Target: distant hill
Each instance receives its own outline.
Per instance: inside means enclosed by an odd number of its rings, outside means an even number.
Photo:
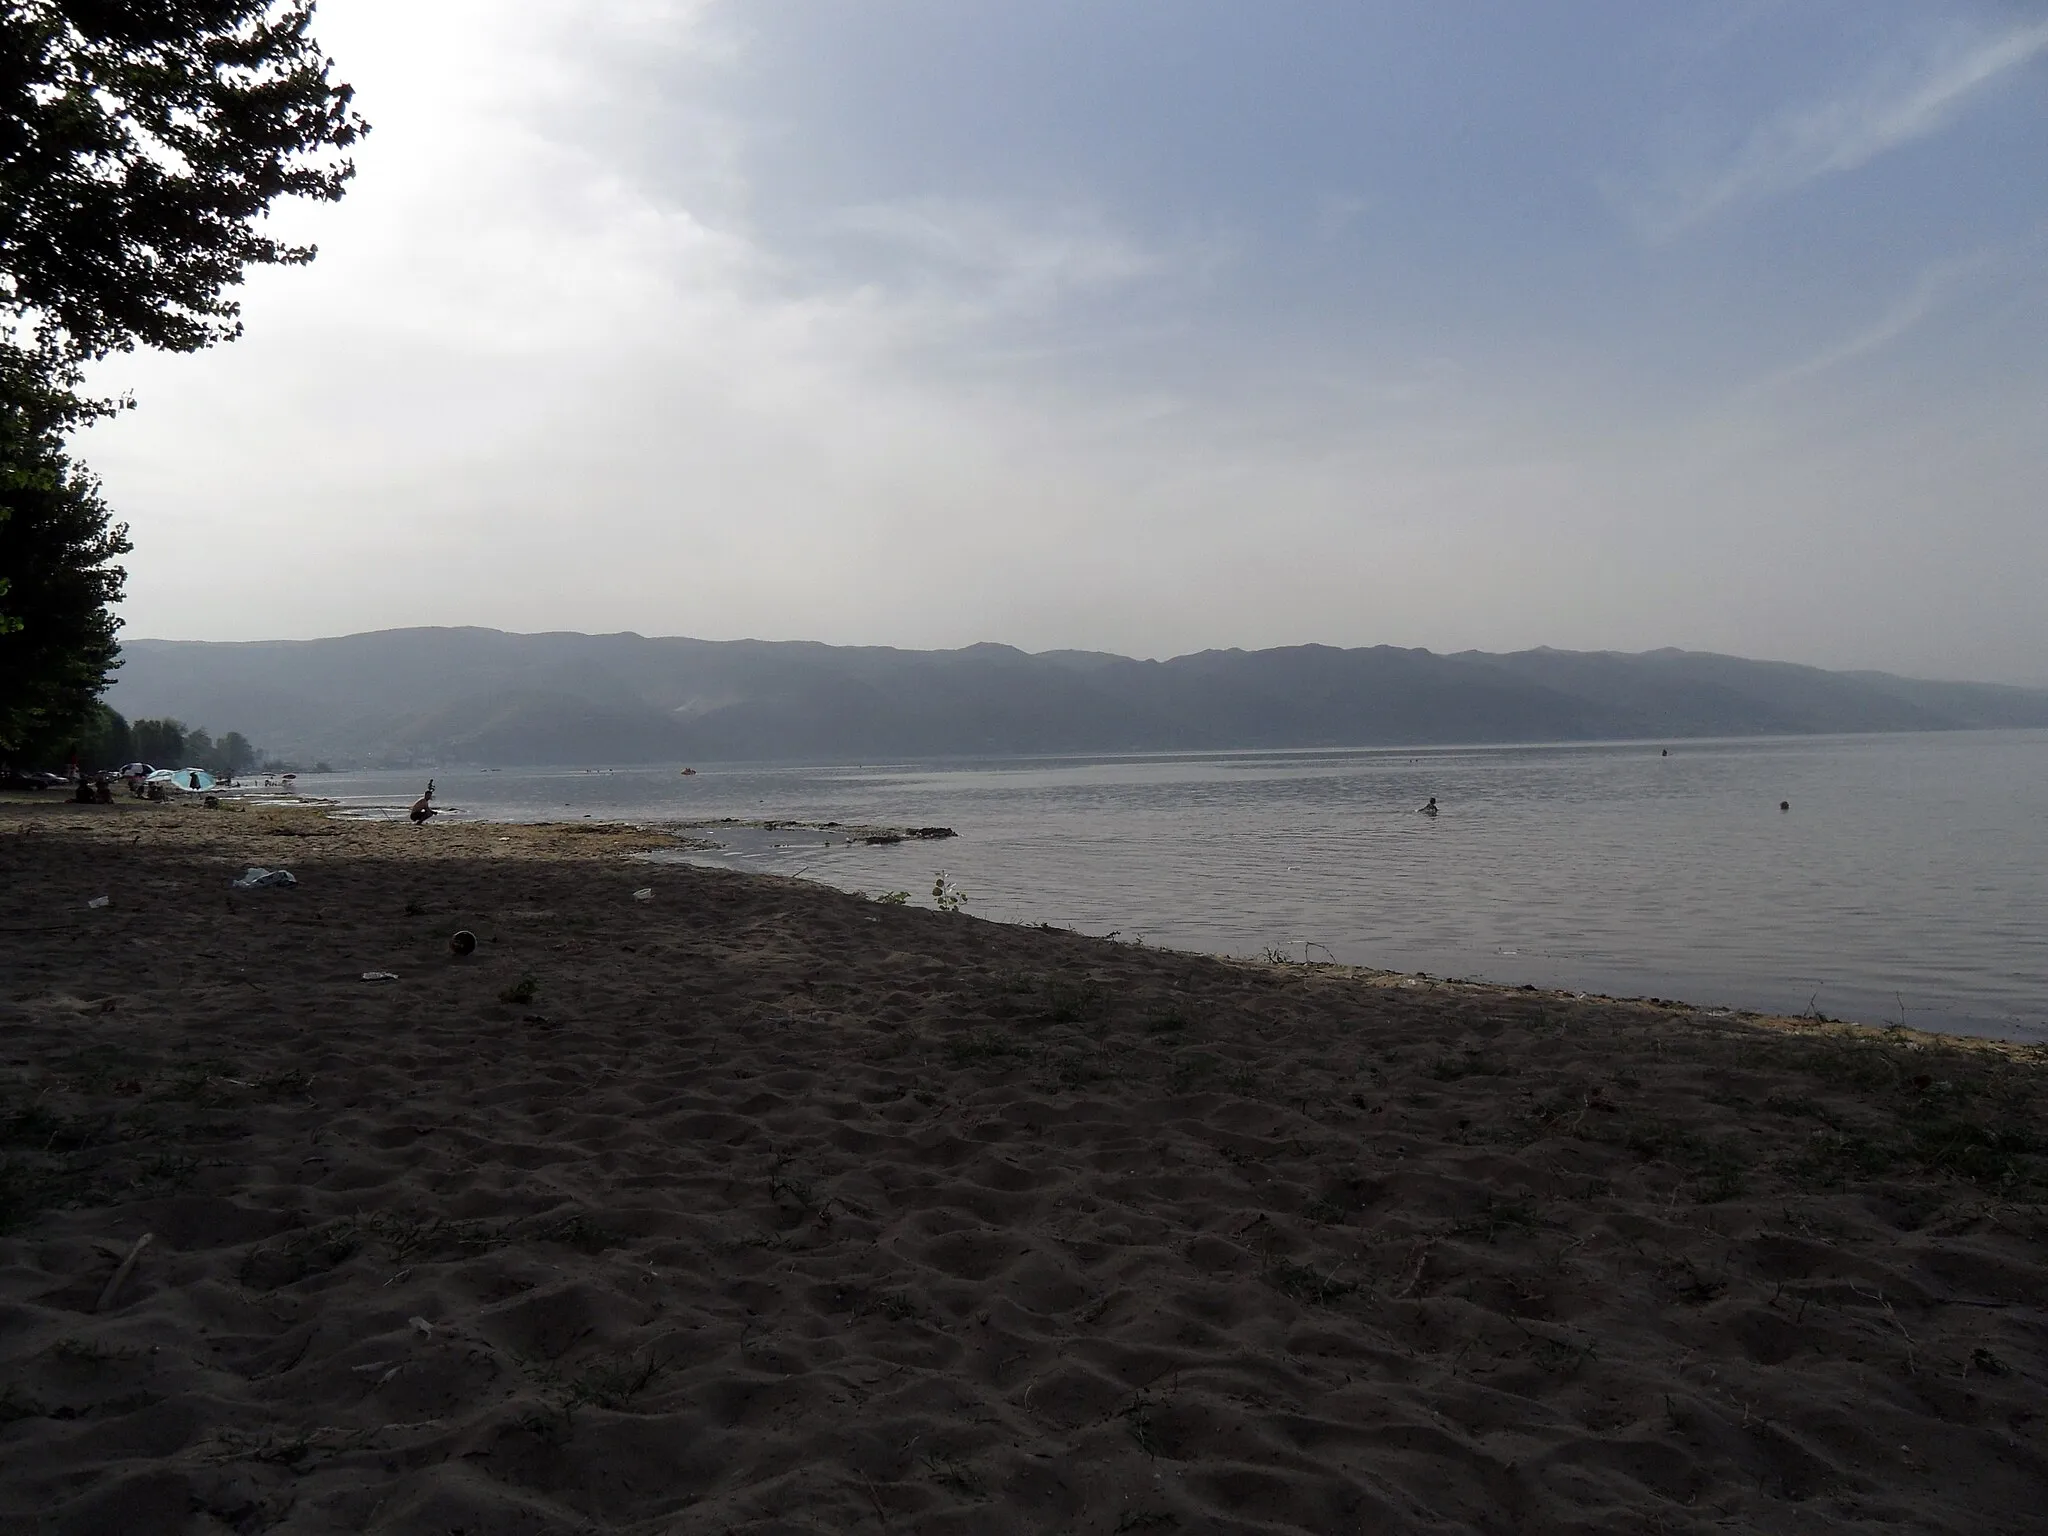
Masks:
[[[169,715],[216,730],[236,729],[276,753],[353,765],[467,762],[497,765],[809,760],[1280,747],[1352,746],[2048,727],[2048,690],[1924,681],[1672,650],[1633,654],[1536,650],[1509,654],[1315,646],[1202,652],[1158,662],[1090,652],[1027,653],[994,643],[943,651],[568,633],[516,634],[473,627],[380,631],[308,642],[128,642],[110,702],[130,718]]]

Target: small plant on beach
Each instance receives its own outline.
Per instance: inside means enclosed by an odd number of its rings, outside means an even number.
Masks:
[[[878,904],[903,905],[908,904],[910,893],[906,890],[891,890],[878,895],[874,899]]]
[[[503,1003],[521,1005],[531,1004],[536,996],[538,984],[534,975],[527,973],[500,992],[499,1000]]]
[[[1351,1210],[1341,1199],[1325,1194],[1309,1202],[1304,1209],[1304,1215],[1310,1220],[1318,1224],[1340,1224],[1347,1220]]]
[[[1492,1074],[1496,1071],[1479,1052],[1467,1050],[1458,1056],[1444,1056],[1433,1063],[1429,1074],[1438,1081],[1455,1081],[1467,1076]]]
[[[1539,1369],[1569,1378],[1575,1376],[1596,1353],[1595,1347],[1591,1341],[1580,1343],[1532,1334],[1526,1347],[1529,1358]]]
[[[1102,989],[1092,981],[1071,982],[1052,977],[1046,984],[1046,1018],[1054,1024],[1072,1024],[1086,1021],[1101,1011],[1105,1000]]]
[[[1532,1232],[1543,1224],[1537,1211],[1525,1200],[1503,1200],[1489,1196],[1485,1210],[1477,1215],[1454,1223],[1450,1230],[1454,1235],[1478,1237],[1492,1244],[1502,1231]]]
[[[1152,1421],[1153,1403],[1141,1392],[1135,1395],[1132,1402],[1121,1414],[1131,1438],[1141,1451],[1149,1457],[1156,1457],[1159,1451],[1158,1435]]]
[[[353,1257],[364,1245],[359,1222],[354,1218],[345,1218],[319,1227],[291,1233],[276,1243],[255,1248],[245,1256],[237,1272],[238,1283],[252,1290],[270,1290],[294,1284],[308,1276],[323,1273]]]
[[[787,1171],[788,1158],[778,1156],[771,1170],[769,1181],[771,1202],[779,1206],[787,1202],[806,1215],[815,1211],[819,1205],[818,1193],[815,1181]]]
[[[56,1358],[85,1365],[95,1366],[114,1361],[129,1361],[143,1358],[146,1352],[139,1348],[114,1346],[97,1339],[88,1339],[73,1335],[62,1338],[50,1347],[48,1352]]]
[[[963,1067],[977,1062],[992,1061],[1000,1058],[1029,1056],[1030,1052],[1025,1046],[991,1031],[981,1030],[950,1038],[947,1042],[947,1052],[953,1065]]]
[[[1114,1074],[1096,1060],[1077,1052],[1064,1052],[1047,1060],[1047,1074],[1041,1085],[1054,1091],[1073,1091],[1110,1078]]]
[[[925,1308],[908,1293],[898,1291],[883,1293],[875,1298],[874,1306],[887,1319],[898,1322],[920,1320],[925,1316]]]
[[[656,1382],[669,1369],[669,1360],[651,1349],[645,1356],[638,1359],[632,1357],[602,1362],[581,1374],[568,1386],[568,1408],[589,1406],[619,1412]]]
[[[936,872],[932,893],[934,904],[939,911],[950,913],[958,912],[970,899],[949,877],[945,870]]]
[[[1968,1369],[1992,1376],[2004,1376],[2010,1374],[2011,1368],[1988,1348],[1978,1347],[1972,1351]]]
[[[1179,1522],[1178,1516],[1166,1511],[1127,1511],[1121,1514],[1111,1536],[1124,1536],[1128,1533],[1148,1531],[1158,1528],[1177,1526]]]
[[[1170,1091],[1179,1092],[1185,1091],[1193,1085],[1213,1075],[1221,1065],[1219,1058],[1204,1052],[1190,1052],[1175,1057],[1169,1066],[1168,1083]]]
[[[1689,1259],[1683,1259],[1667,1273],[1666,1279],[1672,1294],[1682,1303],[1693,1306],[1704,1306],[1716,1299],[1728,1288],[1727,1279],[1717,1275],[1702,1275]]]
[[[924,1464],[933,1481],[963,1497],[978,1500],[987,1498],[986,1491],[980,1479],[968,1465],[952,1457],[937,1453],[924,1456]]]
[[[594,1254],[619,1245],[622,1239],[592,1216],[581,1211],[563,1217],[539,1223],[529,1228],[530,1235],[538,1240],[557,1243],[574,1248],[587,1254]]]
[[[308,1093],[312,1084],[312,1077],[298,1068],[285,1068],[264,1074],[253,1080],[252,1086],[276,1098],[302,1097]]]
[[[1320,1306],[1331,1305],[1358,1290],[1355,1283],[1342,1282],[1311,1267],[1283,1261],[1267,1273],[1268,1282],[1297,1301]]]

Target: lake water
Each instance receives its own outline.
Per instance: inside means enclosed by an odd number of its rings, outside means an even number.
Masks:
[[[945,869],[978,915],[1208,952],[1286,955],[1456,976],[2048,1041],[2048,731],[1702,742],[1588,745],[1171,755],[850,766],[753,766],[598,770],[434,770],[442,803],[475,818],[693,820],[727,817],[956,828],[957,840],[827,847],[828,832],[713,831],[723,848],[679,857],[795,875],[873,894],[898,888],[928,906],[935,872]],[[308,777],[304,787],[370,814],[402,813],[427,775],[411,771]],[[1433,795],[1441,815],[1416,814]]]

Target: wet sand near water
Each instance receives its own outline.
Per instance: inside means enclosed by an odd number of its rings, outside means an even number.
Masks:
[[[626,827],[339,822],[307,807],[71,806],[22,800],[0,808],[0,1527],[53,1532],[2034,1532],[2048,1497],[2048,1170],[2042,1057],[2012,1046],[1169,953],[866,901],[806,883],[628,859],[668,840]],[[230,891],[245,866],[290,867],[297,888]]]

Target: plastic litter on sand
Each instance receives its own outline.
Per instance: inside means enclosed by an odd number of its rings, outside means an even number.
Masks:
[[[105,908],[110,905],[110,896],[102,895],[91,899],[87,903],[88,907],[94,909]]]
[[[399,979],[397,973],[386,971],[372,970],[363,972],[361,980],[368,981],[395,981]]]
[[[250,889],[269,886],[294,886],[299,883],[290,871],[282,869],[271,870],[258,867],[249,867],[243,875],[231,881],[231,887],[237,889]]]
[[[653,898],[654,892],[652,886],[635,890],[632,894],[634,899],[638,901],[648,901]]]

